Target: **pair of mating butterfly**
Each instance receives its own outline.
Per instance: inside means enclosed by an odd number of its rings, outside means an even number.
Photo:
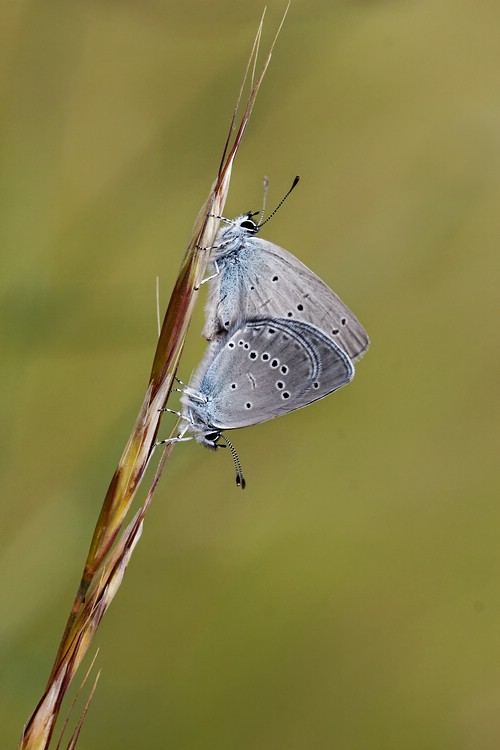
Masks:
[[[203,360],[188,385],[182,389],[182,419],[186,422],[174,442],[193,439],[184,437],[188,430],[199,442],[212,449],[226,447],[218,442],[221,438],[230,448],[235,462],[237,484],[244,488],[245,482],[235,450],[221,431],[255,425],[303,407],[335,391],[352,380],[354,373],[353,361],[361,357],[370,344],[365,330],[349,309],[325,283],[293,255],[277,245],[255,236],[264,222],[256,223],[250,211],[233,220],[221,219],[226,225],[219,232],[210,257],[210,275],[206,280],[210,285],[203,335],[210,341]]]

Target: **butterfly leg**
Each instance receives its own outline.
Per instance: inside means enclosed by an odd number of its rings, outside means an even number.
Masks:
[[[227,224],[233,224],[235,220],[229,219],[220,215],[209,214],[210,219],[211,218],[215,218]]]
[[[186,423],[181,429],[176,437],[155,442],[155,448],[161,445],[167,444],[170,445],[175,444],[181,442],[185,442],[189,441],[193,439],[192,437],[184,437],[186,432],[189,427],[189,421],[186,421]],[[168,409],[164,409],[164,411],[169,411],[177,415],[178,413]],[[179,414],[182,418],[186,419],[186,418]]]
[[[178,378],[176,377],[177,382],[183,387],[181,388],[172,388],[170,392],[177,392],[189,395],[190,398],[202,404],[208,403],[208,398],[191,388],[186,384]],[[170,411],[178,416],[182,416],[178,412],[167,409],[163,409],[163,411]]]
[[[213,262],[215,269],[215,273],[201,280],[199,284],[195,287],[195,291],[198,291],[201,286],[202,285],[215,278],[220,274],[220,270],[216,260],[213,261]]]
[[[159,409],[159,411],[164,412],[168,412],[173,414],[180,418],[183,418],[183,414],[181,412],[170,409],[171,408],[164,408]]]
[[[170,391],[171,393],[176,392],[180,393],[184,393],[188,387],[189,386],[182,381],[176,376],[175,375],[175,379],[180,386],[183,386],[180,388],[171,388]]]
[[[182,388],[172,388],[170,391],[171,393],[176,392],[183,394],[187,394],[192,400],[196,401],[201,404],[207,404],[209,399],[205,396],[194,390],[184,383],[178,378],[174,378],[181,384]],[[185,415],[178,411],[167,408],[164,408],[159,410],[169,412],[181,418],[186,419]]]
[[[177,437],[158,441],[155,443],[155,447],[157,447],[161,445],[169,444],[170,445],[182,442],[187,442],[192,440],[194,438],[190,437],[181,437],[178,435]]]

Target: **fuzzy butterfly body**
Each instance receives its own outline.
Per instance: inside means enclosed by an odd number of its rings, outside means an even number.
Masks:
[[[220,230],[210,258],[212,277],[209,282],[209,294],[206,309],[206,322],[203,333],[206,339],[213,340],[222,336],[242,322],[262,317],[292,320],[314,325],[330,338],[353,360],[360,358],[366,351],[369,345],[369,338],[364,328],[351,311],[342,301],[319,277],[287,250],[256,236],[259,226],[253,221],[251,212],[240,216]]]

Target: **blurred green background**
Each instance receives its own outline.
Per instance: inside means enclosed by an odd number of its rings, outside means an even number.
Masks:
[[[500,745],[500,585],[498,448],[500,177],[500,4],[485,0],[401,2],[294,0],[235,167],[226,216],[261,207],[263,175],[270,177],[269,207],[275,205],[298,173],[302,183],[263,233],[305,261],[341,295],[365,324],[373,343],[351,386],[306,410],[232,435],[248,478],[245,494],[235,489],[231,456],[188,444],[175,449],[122,587],[96,638],[103,674],[79,744],[83,748],[169,747],[188,750],[377,749],[496,750]],[[1,150],[0,200],[2,344],[0,575],[0,745],[11,748],[44,688],[104,494],[142,400],[157,337],[154,278],[159,275],[164,309],[197,213],[212,182],[263,3],[249,2],[38,2],[4,2],[0,26]],[[179,375],[187,379],[203,353],[203,304],[199,303]],[[267,49],[283,12],[284,3],[271,3],[263,37]]]

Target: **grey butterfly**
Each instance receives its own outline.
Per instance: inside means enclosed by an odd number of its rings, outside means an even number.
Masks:
[[[219,439],[223,439],[235,453],[229,441],[222,435],[222,431],[258,424],[303,407],[330,394],[349,382],[354,377],[354,368],[350,359],[338,345],[315,326],[296,320],[265,318],[245,322],[209,345],[203,360],[181,398],[185,428],[174,441],[185,440],[183,436],[187,430],[202,444],[213,449],[220,448]],[[236,457],[237,483],[245,486],[240,467]]]
[[[290,253],[277,245],[255,236],[262,225],[257,224],[252,217],[256,215],[249,212],[238,217],[232,221],[226,219],[227,225],[220,230],[210,258],[209,294],[206,309],[206,321],[203,334],[209,341],[223,335],[242,322],[260,317],[278,318],[299,321],[312,324],[335,341],[352,360],[360,358],[366,351],[369,345],[369,339],[365,329],[341,299],[313,272]]]

